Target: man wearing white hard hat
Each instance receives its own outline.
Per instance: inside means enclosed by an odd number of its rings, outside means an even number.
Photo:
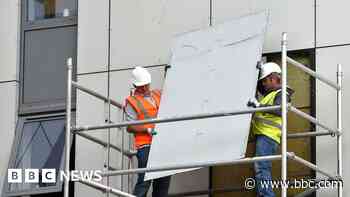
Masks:
[[[281,109],[269,112],[255,112],[253,118],[251,128],[256,140],[256,149],[255,156],[266,156],[275,154],[280,142],[282,122],[281,113]],[[276,105],[281,105],[282,101],[281,88],[281,69],[275,62],[269,62],[261,65],[258,86],[258,90],[261,96],[258,100],[254,99],[250,99],[247,105],[253,107],[264,107]],[[256,189],[258,197],[274,197],[275,195],[269,182],[272,180],[271,170],[272,166],[271,161],[259,161],[254,164],[255,173],[255,177],[257,185]],[[287,91],[288,92],[287,97],[289,103],[291,101],[290,96],[294,93],[289,87]],[[261,184],[263,180],[266,184]],[[266,187],[267,184],[270,187]]]
[[[150,86],[151,82],[151,76],[147,69],[137,66],[132,72],[132,83],[135,89],[131,96],[126,98],[125,111],[127,120],[143,120],[157,117],[161,96],[160,90],[151,90]],[[154,124],[145,124],[143,125],[128,126],[127,131],[134,134],[134,143],[137,150],[138,168],[143,168],[147,167],[147,162],[153,135],[157,134]],[[152,197],[162,197],[167,196],[170,182],[170,176],[153,180],[153,190]],[[144,173],[138,175],[137,183],[136,183],[133,194],[138,197],[146,197],[152,181],[144,181]]]

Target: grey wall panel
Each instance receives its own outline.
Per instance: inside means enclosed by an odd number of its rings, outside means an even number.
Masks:
[[[108,18],[109,14],[108,9],[108,0],[101,0],[97,1],[93,0],[83,0],[79,1],[78,12],[79,15],[78,20],[78,73],[84,73],[100,71],[105,71],[109,68],[107,66],[108,56]]]
[[[288,32],[288,49],[291,50],[308,48],[312,48],[314,45],[314,0],[287,0],[283,1],[267,0],[263,1],[255,0],[243,0],[235,1],[215,0],[213,3],[213,23],[216,24],[219,22],[246,14],[268,9],[270,13],[270,19],[266,37],[265,36],[264,53],[280,51],[281,47],[280,45],[282,32]]]
[[[1,141],[0,156],[0,193],[1,193],[3,185],[4,178],[7,178],[7,171],[9,159],[11,153],[11,149],[15,131],[16,119],[17,113],[16,115],[17,87],[18,87],[16,82],[11,82],[7,83],[0,83],[0,91],[2,96],[0,98],[0,137]]]
[[[209,22],[209,0],[168,0],[142,1],[134,0],[126,1],[118,0],[113,2],[112,7],[112,35],[111,42],[112,68],[115,69],[128,67],[138,65],[153,65],[169,63],[171,36],[175,34],[184,32],[203,27],[208,26]]]
[[[172,67],[169,71],[165,82],[163,95],[159,113],[159,117],[180,116],[201,113],[212,113],[229,110],[247,109],[246,103],[249,98],[254,96],[257,78],[256,64],[261,58],[263,38],[267,21],[267,13],[260,13],[224,23],[214,27],[193,32],[178,37],[172,50],[174,54],[171,61]],[[231,117],[224,117],[213,119],[195,120],[157,125],[158,135],[154,136],[147,167],[187,164],[212,161],[228,161],[244,157],[250,124],[250,114]],[[182,172],[189,170],[174,170],[174,171],[146,173],[146,179],[152,179]]]
[[[346,46],[347,47],[335,47],[318,49],[316,55],[316,70],[333,81],[336,81],[337,64],[339,63],[343,64],[343,71],[344,75],[343,80],[343,105],[342,109],[343,123],[343,145],[344,155],[343,159],[344,173],[343,171],[344,179],[344,196],[350,196],[349,184],[348,180],[350,176],[350,170],[346,167],[350,165],[349,148],[350,150],[350,134],[347,132],[350,128],[350,122],[346,120],[350,115],[350,104],[347,102],[350,98],[350,67],[347,65],[350,65],[349,55],[350,47]],[[323,83],[318,81],[316,84],[316,106],[317,118],[322,122],[336,129],[336,91]],[[316,141],[316,153],[317,165],[321,168],[332,174],[336,174],[337,164],[336,152],[337,148],[336,142],[336,138],[326,137],[318,137]],[[318,196],[323,197],[331,197],[336,196],[336,189],[326,189],[318,192]]]
[[[76,169],[103,169],[104,162],[106,157],[105,150],[104,148],[96,144],[81,137],[77,136],[76,143]],[[78,92],[77,97],[77,125],[98,125],[104,123],[104,105],[103,101],[81,92]],[[102,94],[107,96],[107,86],[108,82],[107,73],[100,74],[93,74],[81,76],[78,77],[78,83],[89,88],[94,90]],[[85,196],[104,196],[101,192],[82,185],[80,183],[76,183],[75,194],[76,197]],[[87,133],[102,140],[107,141],[107,135],[106,130],[95,130]]]
[[[350,29],[348,24],[347,26],[347,22],[350,17],[350,14],[348,10],[350,6],[350,2],[346,0],[328,1],[320,0],[316,0],[316,28],[317,47],[333,45],[337,45],[348,44],[350,43],[350,37],[349,39]]]
[[[12,1],[0,1],[0,22],[1,26],[0,31],[0,80],[1,81],[17,80],[18,55],[19,39],[19,11],[18,0]]]

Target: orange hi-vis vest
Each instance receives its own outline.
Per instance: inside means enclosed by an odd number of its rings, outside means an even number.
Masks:
[[[150,95],[156,104],[154,105],[147,100],[142,96],[141,95],[137,95],[129,96],[126,100],[127,104],[130,104],[137,114],[137,120],[143,120],[152,118],[156,118],[158,113],[161,96],[161,92],[158,90],[152,90]],[[152,136],[148,133],[134,133],[135,143],[136,148],[139,148],[144,145],[148,145],[151,144],[152,140]],[[153,124],[144,124],[145,129],[148,128],[153,128],[156,126]]]

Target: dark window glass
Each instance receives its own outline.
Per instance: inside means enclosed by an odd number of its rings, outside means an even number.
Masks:
[[[17,138],[15,157],[10,167],[17,169],[56,169],[57,172],[56,183],[41,183],[41,178],[39,178],[39,183],[23,183],[19,184],[15,183],[8,185],[8,192],[15,192],[36,191],[50,187],[55,186],[60,183],[58,175],[59,175],[58,170],[63,170],[63,155],[65,139],[65,129],[64,124],[65,122],[63,118],[56,118],[52,119],[45,119],[26,121],[22,122],[21,129],[17,134],[16,138]]]
[[[76,57],[76,27],[60,27],[60,28],[29,31],[25,32],[24,63],[22,73],[22,89],[21,112],[25,113],[30,112],[38,112],[58,110],[62,110],[65,106],[67,75],[66,59],[69,57]],[[74,77],[76,68],[74,65]]]

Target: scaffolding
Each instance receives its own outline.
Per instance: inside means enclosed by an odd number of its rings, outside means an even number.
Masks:
[[[253,163],[257,161],[264,161],[281,160],[281,179],[282,183],[287,183],[287,159],[293,160],[327,177],[326,180],[335,180],[341,182],[338,186],[338,197],[343,197],[342,171],[343,173],[342,158],[343,154],[342,147],[342,74],[341,64],[338,64],[337,71],[337,82],[332,82],[325,77],[308,68],[304,65],[287,56],[287,33],[282,33],[281,52],[282,50],[282,104],[278,106],[262,107],[239,111],[225,111],[217,113],[196,114],[187,116],[181,116],[133,121],[124,121],[117,123],[112,123],[107,115],[105,124],[90,126],[73,126],[71,123],[71,108],[72,88],[78,89],[104,101],[106,110],[110,113],[110,105],[114,106],[120,109],[124,108],[121,104],[94,91],[80,85],[76,82],[72,81],[72,58],[67,59],[68,74],[67,83],[66,123],[65,150],[65,170],[67,174],[70,170],[69,166],[70,162],[70,144],[72,135],[78,135],[98,144],[106,148],[106,158],[104,171],[101,175],[107,179],[106,185],[95,182],[79,179],[80,183],[105,192],[107,197],[111,193],[120,196],[130,197],[134,195],[109,186],[109,177],[135,174],[140,173],[181,169],[239,164],[248,163]],[[281,154],[275,155],[252,157],[235,160],[228,162],[204,162],[192,163],[188,165],[176,165],[147,168],[124,169],[118,170],[110,166],[110,159],[109,150],[113,149],[118,151],[122,154],[121,161],[125,155],[131,161],[136,152],[133,150],[124,150],[124,143],[121,148],[110,143],[110,130],[108,130],[108,136],[107,143],[84,132],[99,129],[124,128],[130,125],[140,125],[148,123],[161,123],[220,117],[237,115],[242,114],[251,114],[258,111],[270,111],[282,108],[281,150]],[[288,104],[287,99],[287,62],[328,85],[337,91],[337,128],[332,128],[324,124],[315,118]],[[333,174],[321,169],[316,165],[298,156],[294,153],[287,150],[287,138],[295,138],[316,137],[319,136],[337,136],[337,174]],[[318,126],[327,131],[316,131],[293,134],[287,134],[287,114],[288,110]],[[70,180],[65,180],[64,189],[64,197],[69,197],[69,184]],[[281,197],[286,197],[288,186],[281,184]],[[299,197],[304,196],[315,191],[315,189],[309,189],[297,195]],[[123,182],[121,186],[123,189]]]

